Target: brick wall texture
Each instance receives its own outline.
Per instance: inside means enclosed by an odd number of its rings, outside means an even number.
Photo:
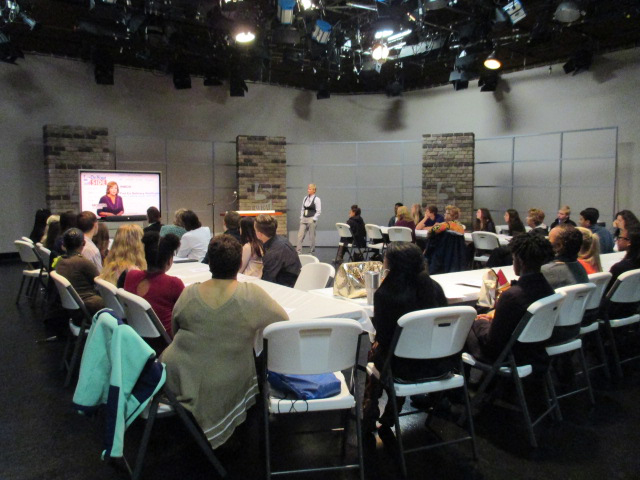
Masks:
[[[79,200],[78,169],[86,169],[114,170],[115,162],[109,148],[109,137],[108,129],[104,127],[63,126],[53,125],[44,125],[43,130],[45,169],[46,193],[47,207],[53,212],[59,213],[68,210],[79,211]]]
[[[444,206],[451,204],[461,209],[460,222],[466,225],[468,230],[473,229],[474,161],[475,137],[473,133],[448,133],[444,134],[423,134],[422,181],[423,185],[422,196],[422,205],[436,204],[440,213],[444,214]]]
[[[276,217],[278,222],[278,234],[287,236],[287,218],[286,214],[287,202],[286,179],[286,137],[242,136],[238,136],[236,141],[238,192],[239,210],[263,210],[268,209],[283,213]]]

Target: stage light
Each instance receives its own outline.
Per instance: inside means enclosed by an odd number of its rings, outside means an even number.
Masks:
[[[245,92],[249,92],[246,83],[238,73],[233,73],[230,77],[229,81],[230,91],[230,97],[244,97]]]
[[[332,27],[329,23],[323,20],[319,19],[316,21],[314,30],[312,34],[312,39],[321,44],[326,44],[328,41],[331,33]]]
[[[252,30],[247,27],[241,29],[235,33],[235,39],[237,43],[245,44],[246,43],[252,42],[255,38],[255,34]]]
[[[563,66],[563,69],[566,74],[573,73],[573,75],[589,70],[592,62],[592,52],[585,50],[580,50],[573,55]]]
[[[424,3],[424,7],[428,10],[436,10],[444,8],[448,6],[449,1],[447,0],[428,0]]]
[[[376,21],[373,25],[372,29],[374,32],[374,39],[378,40],[389,37],[389,36],[393,35],[395,26],[393,21],[386,19]]]
[[[223,85],[223,83],[216,74],[207,74],[204,76],[203,85],[206,86],[219,86]]]
[[[391,35],[387,38],[387,42],[391,43],[399,40],[411,34],[412,30],[411,29],[407,29]]]
[[[457,70],[465,70],[470,69],[473,67],[476,60],[476,54],[468,54],[466,50],[462,50],[458,56],[455,60],[454,65]]]
[[[495,51],[494,51],[485,59],[484,63],[484,67],[490,70],[496,70],[501,68],[502,67],[502,63],[497,57],[495,53]]]
[[[503,8],[504,12],[508,15],[510,20],[512,24],[514,24],[520,21],[526,17],[526,13],[522,4],[519,0],[513,0],[506,4]]]
[[[311,0],[299,0],[299,4],[302,10],[306,11],[309,10],[316,9],[317,7],[313,4]]]
[[[277,13],[281,24],[288,25],[292,24],[294,15],[295,0],[278,0],[278,6]]]
[[[402,95],[403,90],[403,86],[401,82],[400,83],[397,79],[387,85],[386,90],[387,96],[392,97],[397,97]]]
[[[481,76],[479,79],[478,84],[482,92],[493,92],[496,90],[499,79],[498,74],[494,72],[490,72]]]
[[[330,97],[330,92],[329,88],[328,83],[321,83],[319,87],[316,96],[317,100],[329,99]]]
[[[583,14],[580,9],[576,2],[572,1],[562,1],[558,6],[554,14],[554,20],[564,23],[571,23],[579,19]]]
[[[173,65],[173,79],[174,87],[178,90],[191,88],[191,79],[187,66],[180,62],[178,62]]]
[[[468,88],[468,84],[470,79],[470,74],[463,71],[453,70],[450,74],[449,81],[453,86],[456,91]]]
[[[388,58],[389,52],[389,51],[388,47],[384,44],[378,43],[373,46],[372,53],[372,58],[377,61],[384,61]]]
[[[26,13],[21,12],[19,16],[22,21],[32,30],[36,27],[37,23],[35,20],[25,14]]]

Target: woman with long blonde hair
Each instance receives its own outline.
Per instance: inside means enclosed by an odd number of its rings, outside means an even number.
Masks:
[[[583,239],[581,248],[578,255],[578,260],[586,270],[587,274],[602,272],[602,268],[600,258],[600,248],[598,236],[588,229],[581,227],[576,228],[581,232]]]
[[[143,231],[140,225],[130,224],[120,226],[116,232],[113,243],[105,259],[102,272],[100,277],[121,288],[124,286],[124,279],[128,270],[146,270],[147,266],[144,250],[144,247],[142,243]]]

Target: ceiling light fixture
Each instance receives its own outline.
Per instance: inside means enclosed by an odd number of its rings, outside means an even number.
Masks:
[[[504,12],[508,15],[512,24],[514,24],[520,21],[526,17],[526,13],[522,4],[519,0],[511,1],[503,7]]]
[[[347,6],[354,8],[363,9],[365,10],[377,12],[378,10],[376,6],[362,4],[351,2],[347,2],[346,5]]]
[[[372,58],[377,61],[384,61],[388,58],[389,52],[389,51],[388,47],[384,44],[379,43],[379,44],[374,45],[373,49],[372,50]]]
[[[255,39],[255,34],[251,29],[245,28],[239,31],[235,34],[235,38],[236,42],[243,44],[251,42]]]
[[[387,39],[388,42],[394,42],[403,38],[411,34],[412,30],[411,29],[407,29],[394,34],[389,36]]]
[[[317,42],[322,44],[326,44],[328,42],[331,32],[332,27],[329,23],[323,20],[317,19],[315,25],[314,30],[312,34],[312,38]]]
[[[484,67],[490,70],[496,70],[501,68],[502,67],[502,63],[498,58],[494,50],[484,61]]]

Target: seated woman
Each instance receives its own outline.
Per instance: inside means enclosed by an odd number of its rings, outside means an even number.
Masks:
[[[599,237],[589,230],[589,229],[581,227],[576,227],[582,235],[582,245],[578,255],[578,261],[584,268],[587,274],[602,272],[602,268],[600,258]]]
[[[619,251],[626,251],[624,258],[612,266],[610,270],[612,277],[606,291],[610,289],[621,274],[631,270],[640,269],[640,229],[621,230],[621,232],[617,239],[617,244]],[[611,319],[624,318],[634,314],[638,311],[638,304],[632,303],[625,304],[617,303],[611,303],[606,306],[607,315]]]
[[[514,272],[519,276],[519,280],[511,282],[511,287],[500,295],[493,314],[479,315],[473,324],[466,343],[466,351],[481,360],[494,361],[506,346],[514,331],[530,305],[537,300],[553,294],[554,291],[540,271],[541,267],[548,259],[552,252],[549,242],[537,235],[518,235],[510,243],[513,259]],[[540,344],[524,344],[516,343],[513,350],[518,362],[532,362],[534,369],[546,368],[548,357],[544,349],[544,341]]]
[[[186,210],[182,215],[182,221],[186,232],[181,239],[181,244],[176,256],[180,258],[185,258],[194,259],[200,262],[203,260],[207,252],[207,247],[211,238],[211,233],[209,227],[202,226],[196,213],[190,210]]]
[[[392,242],[387,249],[384,259],[384,264],[387,274],[374,296],[374,316],[372,320],[376,330],[375,341],[369,354],[369,361],[373,362],[378,370],[382,371],[395,331],[399,318],[406,313],[424,309],[446,306],[447,300],[440,285],[429,277],[421,251],[416,245],[406,242]],[[418,360],[399,358],[393,360],[392,368],[395,376],[404,380],[417,380],[438,377],[451,371],[456,362],[454,358],[445,358],[434,360]],[[382,393],[382,384],[374,376],[368,376],[366,385],[363,408],[364,431],[373,431],[379,416],[378,401]],[[389,406],[379,421],[384,425],[389,426],[393,425],[393,416]],[[405,398],[398,398],[398,409],[402,408]]]
[[[460,209],[458,207],[451,205],[447,205],[445,208],[444,222],[437,223],[430,229],[429,236],[436,234],[440,234],[448,230],[450,230],[457,233],[464,234],[464,226],[458,221],[460,213]]]
[[[46,226],[48,225],[48,219],[51,215],[51,211],[47,208],[42,208],[37,210],[35,215],[33,227],[29,237],[34,244],[40,242],[41,242],[46,230]]]
[[[416,226],[411,215],[410,214],[408,208],[405,206],[400,206],[397,210],[396,221],[394,226],[405,227],[411,229],[412,240],[415,244],[415,234]]]
[[[174,220],[174,224],[170,225],[162,225],[160,229],[160,236],[163,236],[169,233],[176,235],[180,239],[186,232],[184,225],[182,221],[182,214],[188,210],[181,208],[175,212]]]
[[[640,222],[636,216],[632,211],[628,210],[624,210],[617,212],[614,218],[613,225],[615,228],[614,237],[617,238],[622,230],[634,230],[640,228]]]
[[[147,266],[146,260],[144,254],[144,248],[142,243],[143,231],[139,225],[131,224],[119,226],[115,234],[112,246],[104,261],[103,269],[100,275],[101,278],[115,285],[120,288],[124,287],[125,278],[128,271],[135,270],[145,270]]]
[[[94,279],[99,273],[94,263],[83,257],[81,253],[85,244],[85,240],[83,232],[76,228],[70,228],[63,235],[63,243],[66,253],[56,258],[53,264],[55,271],[64,277],[69,281],[85,304],[91,316],[104,307],[104,303],[102,298],[97,292],[94,285]]]
[[[474,221],[474,231],[481,231],[493,233],[496,233],[496,229],[490,213],[487,208],[479,208],[476,213],[476,218]]]
[[[352,237],[341,237],[337,255],[334,261],[334,265],[340,265],[343,261],[344,254],[348,247],[348,244],[352,242],[356,246],[361,249],[366,248],[366,230],[364,221],[361,216],[361,209],[356,205],[352,205],[349,212],[349,217],[346,223],[350,228]],[[357,257],[351,260],[358,261]],[[356,252],[354,255],[358,255]]]
[[[180,244],[179,238],[171,233],[161,238],[158,232],[152,231],[145,233],[142,239],[147,266],[147,271],[132,270],[127,273],[124,285],[124,289],[141,297],[148,301],[170,337],[173,337],[171,322],[173,308],[185,286],[181,279],[166,274],[173,264],[173,256]]]
[[[545,217],[545,213],[540,209],[536,208],[532,208],[528,210],[527,220],[527,225],[531,228],[533,233],[538,234],[544,237],[548,235],[549,231],[548,227],[543,223]]]
[[[231,236],[223,234],[212,239],[208,249],[212,279],[188,286],[183,292],[174,308],[172,324],[174,335],[173,343],[163,352],[162,359],[167,368],[167,384],[176,394],[180,402],[191,412],[206,435],[212,447],[216,448],[226,442],[236,427],[246,419],[246,410],[254,404],[258,388],[253,349],[255,335],[269,324],[288,319],[286,312],[260,287],[250,282],[238,282],[236,278],[242,259],[242,248],[239,242]]]
[[[98,249],[100,253],[103,263],[103,265],[109,250],[109,240],[110,240],[108,227],[102,222],[98,222],[98,229],[92,240]]]
[[[509,236],[513,236],[527,232],[521,220],[518,212],[514,209],[508,209],[504,215],[504,219],[507,224],[508,228],[506,234]],[[501,233],[505,233],[503,230]]]
[[[413,203],[411,207],[410,214],[413,220],[416,225],[424,218],[424,213],[421,205],[417,203]]]
[[[240,221],[240,233],[242,248],[242,263],[240,269],[240,273],[258,278],[262,278],[263,265],[262,258],[264,254],[264,248],[262,244],[258,239],[255,232],[255,217],[243,217]]]

